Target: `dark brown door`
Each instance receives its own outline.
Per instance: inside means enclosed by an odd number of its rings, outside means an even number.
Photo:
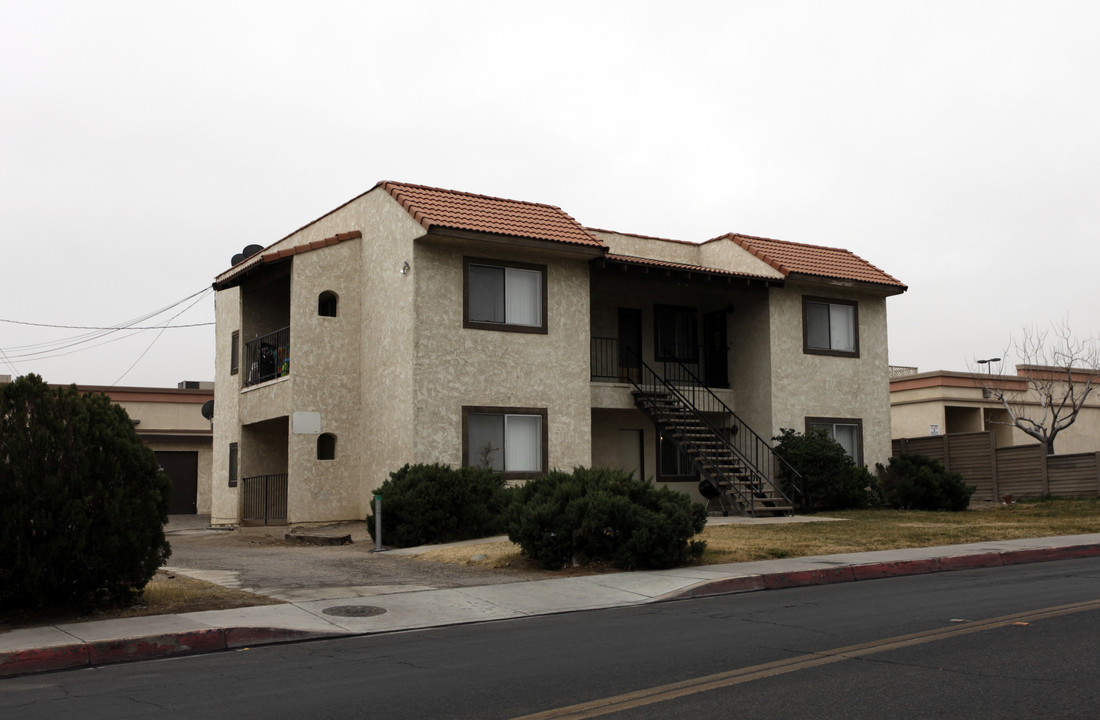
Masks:
[[[710,387],[729,387],[728,368],[727,322],[727,314],[725,309],[704,314],[705,356],[705,384]]]
[[[169,507],[169,514],[195,514],[197,510],[197,484],[198,452],[190,451],[156,451],[155,455],[159,463],[172,482],[172,489]]]

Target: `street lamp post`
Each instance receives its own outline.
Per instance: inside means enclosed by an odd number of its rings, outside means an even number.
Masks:
[[[997,362],[1001,362],[1002,358],[990,358],[988,359],[982,359],[976,360],[977,364],[982,365],[986,365],[987,369],[987,374],[991,376],[991,363]]]

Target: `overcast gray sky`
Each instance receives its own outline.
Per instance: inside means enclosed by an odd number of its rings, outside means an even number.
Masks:
[[[997,356],[1022,326],[1064,319],[1083,337],[1098,333],[1100,192],[1100,2],[638,2],[196,2],[4,1],[0,7],[0,320],[95,327],[130,322],[204,290],[245,244],[268,245],[384,178],[557,205],[587,226],[694,241],[734,232],[847,248],[907,283],[911,290],[889,301],[890,363],[962,371],[973,359]],[[48,329],[0,321],[0,374],[40,373],[50,382],[165,386],[213,377],[213,327],[114,333],[70,348],[71,338],[95,331]],[[214,302],[208,293],[138,326],[172,323],[212,323]]]

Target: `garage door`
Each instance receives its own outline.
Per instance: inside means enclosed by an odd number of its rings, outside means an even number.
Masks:
[[[155,455],[162,468],[172,481],[172,490],[169,508],[169,514],[195,514],[197,510],[197,486],[198,452],[178,451],[156,451]]]

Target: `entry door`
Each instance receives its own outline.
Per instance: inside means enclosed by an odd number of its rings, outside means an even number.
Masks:
[[[621,378],[626,379],[638,380],[640,375],[641,361],[642,331],[642,309],[630,308],[618,308],[618,360]]]
[[[708,387],[729,387],[728,368],[727,322],[727,314],[725,309],[704,314],[705,356],[705,381]]]
[[[634,473],[634,477],[638,479],[644,479],[643,431],[636,429],[619,429],[619,462],[622,469]]]
[[[156,451],[155,455],[158,462],[171,480],[171,497],[169,505],[169,514],[196,514],[198,453],[187,451]]]

